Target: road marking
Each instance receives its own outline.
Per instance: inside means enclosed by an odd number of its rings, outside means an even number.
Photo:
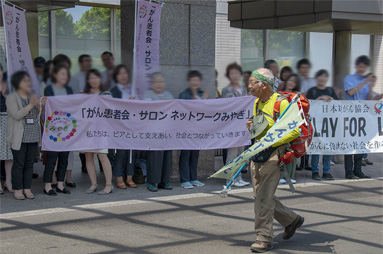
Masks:
[[[81,205],[77,205],[73,206],[74,208],[93,209],[101,208],[114,207],[128,205],[133,205],[137,204],[148,203],[148,201],[142,200],[126,200],[124,201],[120,201],[108,202],[89,204]]]
[[[71,208],[58,208],[42,209],[20,212],[15,212],[0,214],[0,219],[11,219],[30,216],[44,215],[60,213],[69,212],[80,211],[77,209],[100,209],[105,208],[122,206],[140,204],[146,204],[164,201],[171,201],[187,199],[209,197],[217,196],[221,191],[216,191],[209,193],[197,193],[178,195],[158,197],[149,198],[145,200],[131,200],[108,202],[87,204],[81,205],[76,205]],[[340,180],[317,182],[311,182],[295,184],[294,186],[297,188],[325,185],[332,184],[346,184],[352,182],[356,182],[378,180],[383,180],[383,177],[373,178],[375,179]],[[251,187],[245,188],[235,189],[231,190],[229,194],[238,194],[251,192],[253,191]],[[279,185],[277,189],[289,189],[289,185]]]
[[[57,213],[67,212],[71,212],[75,211],[74,209],[64,208],[52,208],[50,209],[41,209],[28,211],[20,212],[9,213],[1,214],[0,216],[0,220],[3,219],[10,219],[22,217],[39,215],[43,215]]]
[[[325,185],[338,184],[343,184],[359,182],[363,181],[382,180],[383,178],[383,177],[377,177],[379,178],[361,179],[357,179],[353,180],[347,179],[340,180],[324,181],[310,182],[304,183],[300,183],[294,184],[294,187],[297,188],[308,187]],[[281,184],[283,185],[278,185],[278,189],[289,189],[289,188],[288,184]]]
[[[215,195],[211,193],[194,193],[192,194],[186,194],[180,195],[166,196],[160,197],[148,198],[149,200],[162,201],[170,201],[174,200],[189,199],[193,198],[210,197]]]

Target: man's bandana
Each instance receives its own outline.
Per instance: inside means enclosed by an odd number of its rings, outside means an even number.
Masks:
[[[261,74],[257,71],[256,70],[252,72],[251,76],[255,77],[258,81],[266,82],[267,84],[273,88],[274,87],[274,83],[270,80],[265,77],[265,76]]]

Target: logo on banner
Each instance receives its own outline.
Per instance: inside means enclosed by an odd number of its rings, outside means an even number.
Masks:
[[[75,119],[70,113],[54,111],[47,119],[45,123],[45,131],[48,136],[49,134],[49,139],[55,142],[63,142],[70,139],[72,137],[73,137],[76,132],[77,125],[77,121]]]
[[[139,10],[139,17],[141,18],[145,18],[147,14],[147,7],[144,5],[142,5]]]
[[[11,25],[13,22],[13,16],[11,11],[7,11],[6,16],[6,21],[7,25]]]
[[[380,115],[382,111],[383,105],[383,103],[377,103],[374,105],[375,113],[379,115]]]

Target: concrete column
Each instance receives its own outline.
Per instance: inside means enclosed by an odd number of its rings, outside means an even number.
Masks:
[[[26,12],[26,16],[27,30],[28,39],[32,60],[37,57],[39,56],[39,49],[38,30],[38,13],[36,12]]]
[[[347,31],[340,31],[338,32],[334,32],[333,51],[333,86],[343,90],[343,81],[345,76],[349,74],[350,67],[351,47],[351,32]]]

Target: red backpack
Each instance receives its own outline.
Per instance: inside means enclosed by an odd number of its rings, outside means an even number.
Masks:
[[[290,142],[290,148],[292,151],[295,158],[303,157],[306,153],[310,144],[311,144],[313,135],[313,127],[311,123],[311,118],[308,113],[310,109],[310,103],[308,99],[303,95],[299,94],[300,97],[298,101],[298,106],[303,112],[302,116],[305,121],[299,128],[300,136]],[[285,92],[281,92],[281,96],[279,98],[276,102],[274,108],[274,114],[279,116],[280,112],[280,104],[282,99],[286,99],[290,103],[296,95],[296,93]]]
[[[310,108],[310,104],[308,99],[303,95],[299,93],[300,99],[297,101],[299,109],[302,109],[303,113],[302,115],[305,120],[304,124],[299,127],[300,136],[290,142],[290,146],[288,150],[289,150],[285,155],[280,158],[279,163],[283,162],[285,165],[289,164],[296,158],[301,157],[305,155],[312,140],[313,134],[313,127],[311,123],[311,119],[308,113]],[[274,113],[273,118],[275,122],[283,112],[280,112],[280,106],[283,99],[286,99],[290,103],[298,93],[284,92],[280,92],[281,96],[279,96],[274,106]]]

